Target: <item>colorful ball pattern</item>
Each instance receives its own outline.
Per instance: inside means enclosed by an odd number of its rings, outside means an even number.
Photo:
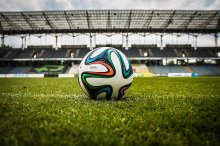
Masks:
[[[133,73],[131,64],[125,55],[120,51],[114,48],[108,47],[101,47],[103,48],[98,48],[91,51],[85,56],[79,66],[79,74],[78,72],[79,78],[79,83],[84,92],[92,99],[109,99],[107,100],[115,99],[119,99],[124,96],[127,90],[131,85],[133,80]]]

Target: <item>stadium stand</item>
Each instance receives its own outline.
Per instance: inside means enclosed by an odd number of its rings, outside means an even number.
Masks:
[[[66,50],[66,51],[64,55],[65,58],[72,57],[75,57],[76,55],[76,51],[77,47],[76,49],[73,45],[62,45],[61,47],[61,51],[62,49]],[[71,56],[71,55],[72,55],[73,56]]]
[[[109,47],[121,49],[123,48],[121,44],[98,44],[97,43],[96,48],[105,47]]]
[[[131,48],[129,48],[127,55],[128,53],[128,57],[152,57],[153,55],[151,49],[155,49],[158,47],[154,44],[146,45],[140,45],[135,44],[131,45]]]
[[[7,54],[2,58],[11,59],[18,57],[17,56],[21,51],[21,49],[19,48],[16,48],[8,50]]]
[[[68,57],[72,58],[76,57],[74,58],[82,58],[90,51],[88,50],[86,45],[62,45],[61,48],[61,50],[64,49],[67,51],[64,53],[65,58],[69,58]],[[53,56],[54,58],[56,57],[54,56]]]
[[[216,56],[217,53],[214,53],[218,51],[216,49],[218,48],[212,47],[198,47],[198,50],[197,51],[199,52],[200,56],[205,57],[217,57],[217,54]]]
[[[12,48],[14,49],[10,48],[0,48],[0,58],[10,59],[14,58],[19,54],[17,53],[21,52],[21,49],[19,48]]]
[[[220,73],[220,67],[218,66],[207,66],[211,71],[212,69],[212,71],[215,75],[219,75]]]
[[[129,57],[138,59],[142,57],[146,58],[151,57],[151,58],[156,57],[168,58],[183,57],[183,52],[185,55],[185,57],[200,58],[216,58],[220,48],[214,47],[198,47],[196,51],[192,46],[188,44],[176,45],[171,45],[167,44],[162,51],[155,44],[149,45],[133,45],[127,50],[120,45],[112,45],[108,44],[107,46],[117,48]],[[90,51],[86,45],[63,45],[57,50],[51,46],[29,46],[23,50],[20,48],[0,48],[0,59],[6,59],[10,61],[10,59],[24,59],[28,58],[30,59],[34,58],[48,59],[46,58],[53,59],[61,58],[82,58]],[[209,76],[220,75],[220,70],[218,65],[198,65],[184,64],[187,66],[176,66],[172,63],[173,65],[162,66],[162,59],[156,61],[152,60],[148,67],[142,64],[142,65],[133,64],[134,72],[141,73],[139,72],[146,73],[162,74],[173,73],[197,73],[202,76]],[[48,70],[43,72],[39,72],[31,68],[31,63],[21,64],[15,67],[14,68],[15,64],[8,62],[3,61],[0,70],[0,74],[7,74],[36,73],[55,74],[59,73],[77,74],[78,69],[78,65],[76,64],[72,66],[68,65],[64,65],[64,69],[57,71]],[[41,62],[37,62],[33,66],[37,65],[37,67],[48,64]],[[106,45],[98,45],[95,47],[102,47]],[[60,63],[58,62],[51,63],[55,65]]]
[[[50,48],[46,49],[44,49],[41,51],[41,55],[40,53],[38,57],[41,58],[52,58],[54,53],[56,52]]]
[[[66,73],[69,74],[77,74],[78,72],[78,65],[73,65],[67,69]]]
[[[150,72],[148,68],[145,64],[132,64],[133,71],[137,73],[149,73]]]
[[[83,58],[90,50],[87,48],[83,49],[80,49],[79,55],[78,56],[79,58]]]
[[[152,72],[156,74],[160,74],[175,73],[189,73],[189,71],[188,71],[182,66],[151,66],[149,67]]]
[[[165,52],[164,54],[164,50],[160,50],[159,48],[153,48],[155,49],[150,49],[152,53],[152,56],[150,57],[166,57]]]
[[[162,50],[154,45],[133,45],[127,50],[120,45],[108,45],[116,48],[122,52],[129,57],[163,57],[167,58],[172,57],[183,57],[182,53],[183,54],[185,54],[185,57],[217,57],[217,53],[219,49],[220,48],[214,47],[198,47],[195,51],[194,48],[187,45],[184,49],[183,45],[179,45],[179,47],[175,47],[175,45],[168,45]],[[37,58],[82,58],[90,51],[87,47],[86,45],[63,45],[57,50],[54,49],[54,48],[46,46],[33,46],[26,48],[22,52],[21,48],[10,49],[12,48],[6,49],[1,49],[0,52],[0,58],[10,59],[15,58],[34,58],[34,56]],[[97,47],[102,47],[102,45],[97,45]]]
[[[141,57],[141,55],[139,51],[139,49],[129,48],[128,52],[127,50],[128,57]]]
[[[33,67],[25,66],[18,66],[14,67],[6,73],[10,74],[21,74],[28,73],[32,68]]]
[[[201,66],[195,65],[197,66],[191,66],[192,70],[195,70],[193,71],[197,73],[201,76],[213,76],[220,75],[220,67],[218,66],[209,66],[205,65],[207,66],[203,65],[204,66],[200,65]]]
[[[10,70],[14,67],[8,66],[1,66],[0,69],[0,74],[7,74],[9,71]]]
[[[31,72],[33,73],[46,74],[54,74],[65,73],[68,67],[67,65],[44,65],[40,66],[32,68]]]
[[[4,48],[0,48],[1,49],[0,54],[0,58],[4,58],[8,51],[8,50]]]
[[[64,49],[58,48],[58,50],[55,50],[53,56],[51,57],[56,58],[65,58],[66,56],[67,49]]]
[[[24,51],[20,51],[16,58],[31,58],[34,56],[31,56],[32,52],[33,54],[35,50],[31,49],[25,49]]]
[[[175,46],[177,45],[170,45],[168,43],[164,49],[164,52],[167,58],[168,57],[181,57],[182,54],[178,48],[178,47]]]
[[[183,51],[186,55],[186,57],[200,57],[200,55],[198,51],[196,50],[194,50],[190,48],[186,49],[183,49]]]
[[[22,49],[18,49],[16,58],[50,58],[52,51],[50,50],[52,50],[52,46],[29,46],[23,50]]]

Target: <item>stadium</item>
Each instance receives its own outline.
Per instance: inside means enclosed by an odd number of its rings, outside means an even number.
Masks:
[[[0,60],[0,111],[0,145],[220,145],[220,140],[220,85],[220,49],[218,45],[218,35],[220,31],[220,10],[214,10],[54,10],[52,11],[12,11],[0,12],[0,31],[1,37]],[[125,54],[131,62],[135,78],[129,92],[119,101],[102,101],[91,100],[83,93],[78,84],[78,66],[85,55],[92,50],[101,47],[107,47],[116,48]],[[165,44],[165,35],[188,35],[193,37],[193,42],[185,44]],[[27,41],[33,35],[52,35],[55,41],[55,45],[34,45]],[[158,35],[160,44],[154,43],[128,43],[131,35],[138,35],[144,38],[149,35]],[[122,43],[110,43],[100,44],[96,43],[98,34],[106,38],[120,34]],[[197,46],[197,38],[203,35],[213,35],[213,46]],[[16,48],[4,42],[8,36],[20,36],[21,47]],[[59,45],[59,38],[64,34],[72,37],[73,43]],[[73,41],[82,35],[88,37],[88,44],[78,44]]]

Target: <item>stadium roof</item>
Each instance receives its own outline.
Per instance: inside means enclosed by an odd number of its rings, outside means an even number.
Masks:
[[[71,10],[69,11],[35,11],[13,12],[0,12],[0,34],[25,34],[48,33],[109,33],[107,32],[116,33],[125,33],[129,32],[136,33],[140,32],[153,33],[220,33],[220,10]]]

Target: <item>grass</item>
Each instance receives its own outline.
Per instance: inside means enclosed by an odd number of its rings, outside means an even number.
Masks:
[[[42,79],[0,79],[0,146],[21,145],[21,146],[30,145],[43,145],[47,146],[62,145],[87,145],[91,146],[104,145],[216,145],[220,145],[220,78],[135,78],[130,90],[122,100],[118,101],[96,101],[88,99],[80,88],[77,82],[77,78],[73,79],[44,78]]]

